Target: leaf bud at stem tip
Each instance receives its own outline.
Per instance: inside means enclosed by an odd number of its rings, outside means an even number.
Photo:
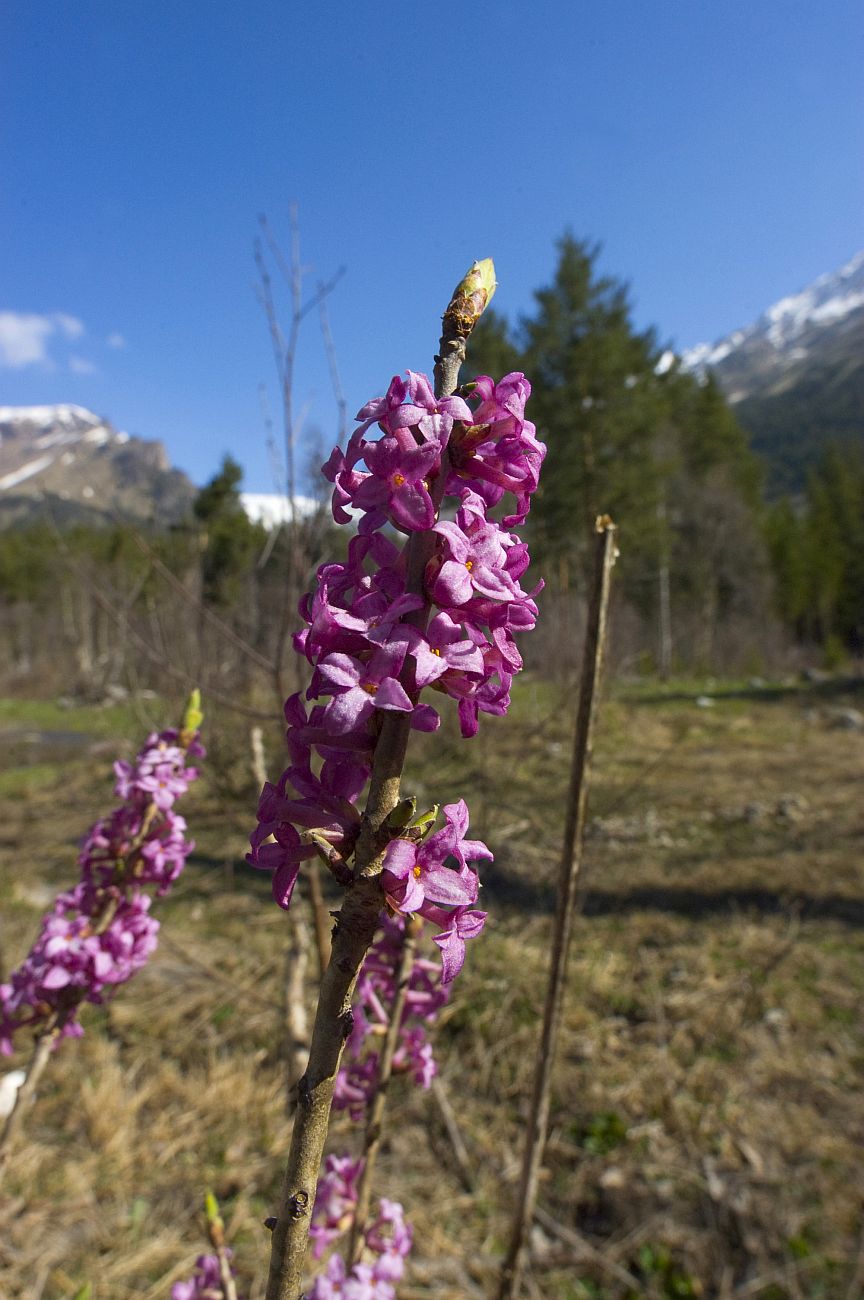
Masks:
[[[443,318],[445,334],[450,327],[459,337],[467,338],[491,300],[497,286],[494,263],[490,257],[479,261],[475,261],[455,290]]]
[[[201,710],[201,696],[199,688],[194,688],[191,692],[184,714],[180,730],[180,741],[184,747],[188,745],[200,727],[203,720],[203,714]]]

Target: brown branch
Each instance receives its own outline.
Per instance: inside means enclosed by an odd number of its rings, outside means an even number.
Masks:
[[[193,674],[172,664],[161,652],[157,650],[139,633],[132,626],[126,626],[125,632],[131,641],[137,645],[147,658],[159,665],[166,674],[189,689],[197,685],[209,698],[246,717],[272,722],[273,714],[240,703],[233,697],[226,694],[215,687],[205,678],[198,678]],[[121,619],[109,598],[105,597],[98,587],[91,583],[91,590],[95,600],[116,623]]]
[[[592,1262],[599,1268],[625,1285],[631,1287],[637,1295],[642,1288],[642,1284],[638,1278],[604,1254],[571,1228],[556,1219],[540,1207],[535,1207],[533,1215],[545,1229],[574,1250],[577,1256]]]
[[[319,316],[321,332],[331,377],[331,384],[336,402],[338,414],[338,445],[345,447],[348,435],[348,409],[340,374],[336,352],[329,321],[326,298],[322,297],[319,306]]]
[[[306,866],[306,876],[312,910],[320,977],[322,977],[329,963],[331,954],[331,936],[332,922],[323,892],[319,862],[313,858]]]
[[[216,1249],[219,1264],[220,1282],[223,1300],[238,1300],[235,1280],[232,1274],[226,1248],[223,1246]]]
[[[390,1010],[390,1019],[379,1059],[375,1091],[367,1118],[362,1155],[363,1167],[358,1184],[357,1202],[351,1231],[347,1261],[350,1268],[359,1261],[363,1245],[363,1234],[368,1217],[373,1175],[381,1142],[388,1087],[392,1074],[393,1060],[397,1049],[410,979],[414,963],[418,935],[423,923],[414,917],[406,921],[402,946],[395,977],[395,994]]]
[[[211,625],[236,647],[249,659],[272,675],[274,671],[274,665],[211,609],[183,583],[156,554],[141,534],[129,525],[125,525],[134,542],[150,562],[152,567],[183,599],[184,603],[195,609],[202,619]],[[118,516],[114,516],[118,523],[122,522]]]
[[[617,554],[614,525],[607,515],[597,519],[594,571],[588,615],[567,809],[544,1019],[525,1145],[522,1171],[508,1250],[502,1269],[498,1300],[510,1300],[517,1294],[522,1280],[526,1235],[533,1215],[550,1108],[551,1072],[562,1016],[567,961],[581,857],[598,690],[605,648],[611,574]]]
[[[272,282],[267,266],[261,241],[256,239],[254,255],[260,278],[258,294],[268,325],[281,393],[285,461],[283,490],[289,503],[288,538],[288,559],[286,577],[287,599],[282,602],[276,638],[275,677],[279,694],[285,695],[282,676],[284,654],[291,628],[291,622],[299,590],[301,567],[299,526],[297,506],[295,451],[303,415],[296,419],[294,408],[294,379],[300,328],[305,317],[317,306],[322,306],[345,271],[341,267],[329,281],[319,284],[315,294],[303,304],[303,269],[300,258],[300,236],[296,204],[291,204],[289,211],[291,247],[290,262],[286,260],[265,215],[259,215],[259,223],[267,248],[289,289],[291,301],[290,326],[286,337],[279,325]],[[331,374],[335,364],[331,358]]]
[[[307,921],[299,906],[301,900],[297,898],[297,904],[289,912],[290,941],[286,950],[285,991],[285,1018],[287,1034],[286,1091],[285,1098],[286,1112],[289,1117],[293,1114],[298,1084],[302,1077],[307,1064],[309,1047],[308,1021],[306,1003],[306,978],[310,942]]]
[[[400,784],[411,723],[407,715],[388,711],[382,724],[374,754],[368,798],[355,854],[355,875],[337,919],[330,962],[322,980],[306,1075],[300,1082],[298,1102],[278,1215],[273,1230],[266,1300],[299,1300],[309,1228],[338,1068],[345,1041],[352,1029],[351,998],[358,973],[376,931],[383,902],[380,877],[387,840],[384,824],[400,799]],[[456,391],[459,368],[464,359],[467,334],[452,317],[452,304],[444,318],[440,349],[435,368],[435,392],[439,399]],[[412,534],[407,545],[407,591],[424,594],[423,574],[436,544],[432,531]],[[446,455],[436,482],[437,505],[443,492],[447,471]],[[425,625],[429,609],[427,601],[416,617]]]
[[[440,1075],[435,1075],[431,1082],[431,1092],[440,1114],[453,1151],[463,1188],[471,1194],[475,1191],[476,1179],[469,1155],[443,1081]]]
[[[259,298],[265,311],[276,358],[282,393],[286,462],[287,493],[294,517],[296,500],[295,449],[297,433],[293,407],[294,373],[300,328],[304,318],[330,294],[344,273],[344,267],[338,269],[328,282],[320,283],[314,295],[304,304],[302,300],[303,269],[300,260],[299,229],[296,205],[292,203],[289,213],[291,240],[290,264],[285,258],[266,217],[259,215],[259,223],[268,248],[290,291],[292,306],[289,332],[286,339],[278,325],[270,277],[267,271],[260,242],[256,248],[255,257],[261,279]]]
[[[193,674],[175,666],[165,654],[157,649],[128,622],[125,613],[117,607],[116,598],[106,595],[100,585],[73,559],[72,554],[49,511],[49,520],[57,545],[63,553],[66,564],[90,592],[97,603],[151,662],[155,662],[167,675],[180,682],[188,689],[199,687],[210,698],[247,717],[273,722],[273,714],[240,703],[233,697],[226,694],[210,684],[207,680],[198,678]]]

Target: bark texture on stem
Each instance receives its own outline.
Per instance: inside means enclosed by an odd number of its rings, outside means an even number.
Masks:
[[[384,716],[374,754],[369,793],[355,852],[354,881],[348,889],[334,929],[330,962],[323,976],[306,1074],[300,1081],[297,1107],[277,1220],[273,1228],[266,1300],[300,1300],[303,1270],[318,1177],[328,1127],[334,1087],[343,1048],[352,1026],[351,998],[362,963],[375,935],[383,900],[380,878],[388,838],[384,825],[400,799],[400,785],[411,724],[406,714],[389,712]],[[443,318],[439,354],[435,360],[435,394],[439,399],[455,392],[471,326],[466,328],[466,278],[457,289]],[[434,533],[412,533],[407,546],[407,591],[423,595],[425,568],[435,549]],[[437,509],[446,483],[448,464],[445,452],[432,494]],[[425,628],[429,610],[428,603],[408,621]],[[479,297],[472,298],[475,321],[493,293],[489,288],[481,305]],[[472,295],[480,291],[471,283]]]
[[[588,615],[563,846],[560,867],[548,987],[520,1182],[508,1251],[502,1270],[498,1300],[510,1300],[518,1294],[524,1265],[525,1241],[533,1215],[549,1116],[552,1065],[561,1022],[568,955],[581,855],[599,681],[604,657],[612,569],[617,555],[614,524],[607,515],[597,519],[593,578]]]

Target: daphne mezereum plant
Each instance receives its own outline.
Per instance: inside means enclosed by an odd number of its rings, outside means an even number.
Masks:
[[[264,786],[250,856],[251,864],[271,872],[274,897],[287,908],[303,861],[319,855],[346,891],[334,930],[331,961],[323,977],[306,1074],[301,1078],[291,1146],[278,1214],[274,1219],[267,1300],[298,1300],[322,1155],[343,1048],[353,1033],[352,991],[377,930],[387,916],[424,918],[434,930],[444,984],[459,974],[467,941],[481,932],[486,915],[478,909],[477,861],[491,856],[485,845],[468,837],[468,808],[462,799],[444,809],[444,825],[435,829],[436,810],[418,816],[413,801],[401,799],[400,782],[410,730],[435,731],[440,715],[421,695],[425,688],[456,700],[463,736],[475,735],[480,713],[505,714],[513,675],[522,667],[514,635],[535,626],[535,593],[519,585],[528,564],[527,547],[510,529],[524,523],[545,451],[523,409],[531,387],[520,373],[495,382],[485,376],[456,391],[467,339],[495,289],[494,266],[477,262],[457,289],[445,314],[434,383],[418,372],[394,378],[385,396],[367,403],[345,450],[335,449],[323,470],[333,485],[333,512],[338,523],[359,522],[344,563],[326,563],[318,569],[316,589],[300,603],[306,626],[294,643],[312,666],[306,700],[295,694],[285,704],[290,765],[277,784]],[[362,1060],[339,1084],[340,1092],[362,1086]],[[336,1264],[330,1286],[317,1295],[343,1294]],[[392,1217],[388,1240],[404,1245],[402,1230]]]
[[[115,793],[121,801],[108,817],[96,822],[83,839],[78,859],[79,881],[72,889],[60,893],[42,921],[38,936],[23,962],[0,987],[0,1052],[11,1054],[14,1035],[30,1030],[37,1041],[17,1102],[0,1139],[1,1161],[21,1118],[20,1104],[32,1093],[55,1045],[63,1037],[81,1037],[83,1030],[79,1016],[83,1003],[100,1003],[144,965],[157,944],[159,921],[151,915],[152,897],[166,895],[182,871],[195,844],[186,837],[186,822],[173,806],[198,776],[197,768],[187,766],[188,757],[204,757],[198,730],[202,719],[198,691],[194,691],[180,728],[150,735],[133,762],[115,762]]]

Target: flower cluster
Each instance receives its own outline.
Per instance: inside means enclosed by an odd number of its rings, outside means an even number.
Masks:
[[[457,395],[436,400],[427,377],[409,371],[406,378],[394,377],[385,396],[369,403],[357,414],[360,423],[344,451],[335,449],[323,469],[333,486],[333,514],[339,523],[360,517],[345,562],[321,565],[315,590],[300,603],[305,627],[295,638],[295,647],[313,666],[305,701],[297,694],[285,704],[290,765],[278,783],[264,786],[248,861],[272,873],[274,897],[281,906],[288,907],[301,863],[318,854],[346,884],[360,827],[359,800],[369,778],[382,718],[388,712],[402,713],[416,729],[430,731],[441,725],[437,711],[418,697],[425,686],[456,701],[463,735],[475,735],[480,713],[504,714],[509,704],[511,682],[522,661],[514,637],[536,623],[536,593],[520,586],[528,563],[527,547],[508,529],[524,521],[545,452],[523,410],[531,388],[523,374],[510,374],[497,384],[485,376]],[[482,929],[484,914],[476,909],[478,878],[472,863],[491,856],[483,843],[466,839],[469,812],[462,801],[445,808],[445,826],[436,832],[425,820],[393,829],[384,863],[383,884],[389,906],[402,914],[419,913],[437,925],[445,980],[451,980],[462,966],[466,941]],[[507,492],[516,500],[509,514],[498,508]],[[402,547],[394,540],[393,530],[409,536]]]
[[[202,1255],[197,1258],[194,1273],[191,1281],[174,1283],[171,1290],[171,1300],[223,1300],[224,1294],[220,1271],[220,1261],[217,1255]],[[225,1247],[225,1255],[230,1260],[232,1253],[230,1248]]]
[[[357,984],[353,1004],[353,1024],[337,1078],[333,1102],[335,1108],[348,1110],[352,1120],[361,1120],[376,1088],[379,1070],[378,1048],[387,1032],[390,1021],[390,1012],[396,997],[396,973],[405,935],[404,917],[386,918],[381,933],[367,953]],[[435,1022],[438,1012],[448,999],[448,990],[443,984],[440,964],[419,956],[414,961],[409,975],[401,1021],[399,1043],[392,1061],[393,1072],[407,1073],[418,1086],[428,1088],[437,1071],[427,1031]]]
[[[359,976],[353,1011],[353,1025],[336,1082],[334,1107],[348,1109],[352,1120],[361,1121],[371,1104],[378,1084],[380,1063],[377,1047],[387,1033],[397,993],[396,974],[406,936],[405,917],[385,918],[382,932],[370,948]],[[410,1251],[412,1235],[399,1204],[382,1199],[379,1219],[363,1233],[362,1258],[349,1272],[340,1257],[333,1254],[310,1295],[326,1299],[335,1296],[388,1300],[395,1294],[391,1284],[402,1276],[405,1258]],[[392,1071],[407,1073],[418,1086],[428,1087],[437,1070],[427,1032],[448,997],[439,963],[418,956],[411,965],[402,1013],[399,1042],[392,1061]],[[310,1234],[316,1259],[353,1226],[364,1160],[330,1155],[318,1185]]]
[[[405,1222],[403,1207],[397,1202],[382,1197],[377,1218],[363,1233],[363,1258],[349,1269],[342,1257],[335,1253],[330,1256],[324,1272],[317,1277],[308,1295],[310,1300],[394,1300],[396,1293],[394,1285],[403,1275],[405,1258],[410,1252],[413,1234],[410,1225]],[[310,1231],[315,1257],[319,1259],[329,1243],[350,1228],[353,1222],[357,1191],[356,1186],[363,1163],[330,1155],[325,1164],[325,1170],[319,1181],[315,1204],[313,1225]]]
[[[195,734],[168,730],[150,736],[133,763],[115,763],[115,794],[123,801],[108,818],[97,822],[84,838],[78,860],[80,879],[74,888],[60,894],[41,924],[39,935],[24,962],[0,988],[0,1052],[11,1053],[13,1032],[25,1026],[56,1028],[63,1036],[81,1036],[78,1010],[82,1002],[102,1002],[105,991],[127,981],[146,961],[156,945],[159,923],[150,915],[151,897],[144,887],[153,885],[157,895],[165,894],[181,872],[194,845],[185,837],[186,821],[172,807],[198,775],[196,768],[186,766],[187,756],[205,754]]]

